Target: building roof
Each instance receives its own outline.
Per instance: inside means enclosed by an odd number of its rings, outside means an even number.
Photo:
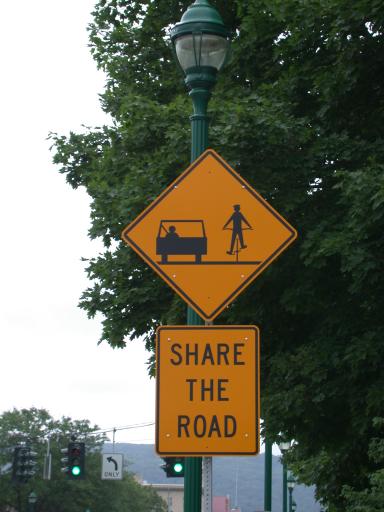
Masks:
[[[212,512],[229,512],[230,508],[229,507],[229,497],[227,496],[213,496],[212,503]]]
[[[182,491],[184,490],[184,486],[183,484],[161,483],[154,483],[142,482],[142,486],[152,487],[159,490],[164,489],[171,489],[177,491],[177,490]]]

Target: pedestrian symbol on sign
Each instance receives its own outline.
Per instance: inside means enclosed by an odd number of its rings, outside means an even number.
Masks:
[[[248,286],[261,272],[293,242],[297,235],[293,227],[213,150],[207,150],[165,190],[134,220],[123,230],[122,237],[198,314],[207,320],[212,320]]]
[[[232,230],[231,243],[229,251],[226,253],[230,255],[236,254],[236,260],[238,263],[238,256],[240,251],[246,249],[247,247],[244,242],[243,229],[253,229],[249,223],[241,212],[240,209],[242,208],[237,204],[233,206],[234,212],[223,227],[223,230],[230,229]],[[227,227],[232,223],[232,228]],[[244,223],[246,227],[242,227]]]

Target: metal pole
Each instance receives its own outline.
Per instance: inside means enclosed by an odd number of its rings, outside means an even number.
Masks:
[[[208,143],[208,125],[207,106],[210,96],[209,90],[201,87],[197,88],[193,88],[189,93],[192,99],[193,103],[194,112],[191,118],[192,139],[191,144],[191,163],[207,149]],[[202,490],[202,457],[186,457],[185,462],[184,491],[184,512],[201,512]],[[203,325],[204,321],[192,308],[188,307],[187,312],[187,325]]]
[[[284,462],[283,463],[283,503],[282,512],[287,512],[287,468]]]
[[[291,488],[289,488],[289,512],[292,512],[292,493],[293,489]]]
[[[187,457],[185,460],[184,489],[184,512],[201,512],[202,491],[201,493],[202,485],[202,457]],[[188,306],[187,313],[187,325],[201,325],[205,322]]]
[[[21,512],[22,508],[20,507],[22,507],[21,502],[22,504],[21,495],[21,488],[20,484],[18,484],[17,489],[17,496],[18,508],[18,512]]]
[[[272,443],[269,439],[265,439],[265,456],[264,479],[264,512],[272,512]]]
[[[191,146],[191,163],[202,154],[208,148],[208,129],[209,119],[207,115],[207,107],[211,94],[208,88],[201,87],[194,87],[189,94],[192,99],[194,112],[190,118],[191,122],[192,137]]]
[[[212,512],[212,457],[203,457],[202,471],[203,487],[203,512]]]

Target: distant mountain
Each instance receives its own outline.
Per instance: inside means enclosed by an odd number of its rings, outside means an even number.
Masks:
[[[213,494],[219,496],[229,495],[232,508],[237,504],[243,512],[254,512],[263,510],[264,496],[264,453],[254,457],[213,457]],[[148,483],[180,483],[184,480],[178,478],[167,478],[164,472],[160,467],[163,461],[156,453],[153,445],[140,444],[115,443],[115,453],[124,453],[124,459],[128,471],[133,472]],[[297,485],[293,492],[297,507],[297,512],[320,512],[320,505],[315,502],[313,488]],[[272,512],[282,512],[282,468],[278,457],[273,456],[272,465]],[[104,452],[112,452],[112,444],[106,443],[104,447]]]

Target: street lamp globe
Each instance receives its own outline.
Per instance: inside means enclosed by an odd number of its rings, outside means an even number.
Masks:
[[[288,489],[293,490],[295,486],[295,479],[292,473],[290,471],[287,479],[287,483]]]
[[[290,449],[291,445],[291,442],[289,441],[281,441],[278,445],[281,452],[283,453]]]
[[[37,496],[35,492],[32,491],[28,496],[28,503],[33,504],[35,504],[37,500]]]
[[[216,74],[223,66],[227,58],[230,42],[228,29],[226,28],[220,15],[216,9],[206,0],[196,0],[187,10],[183,15],[180,22],[171,30],[171,40],[174,46],[177,58],[180,65],[186,76],[186,83],[191,87],[195,87],[194,82],[201,80],[205,82],[211,82],[212,87],[216,80]]]

